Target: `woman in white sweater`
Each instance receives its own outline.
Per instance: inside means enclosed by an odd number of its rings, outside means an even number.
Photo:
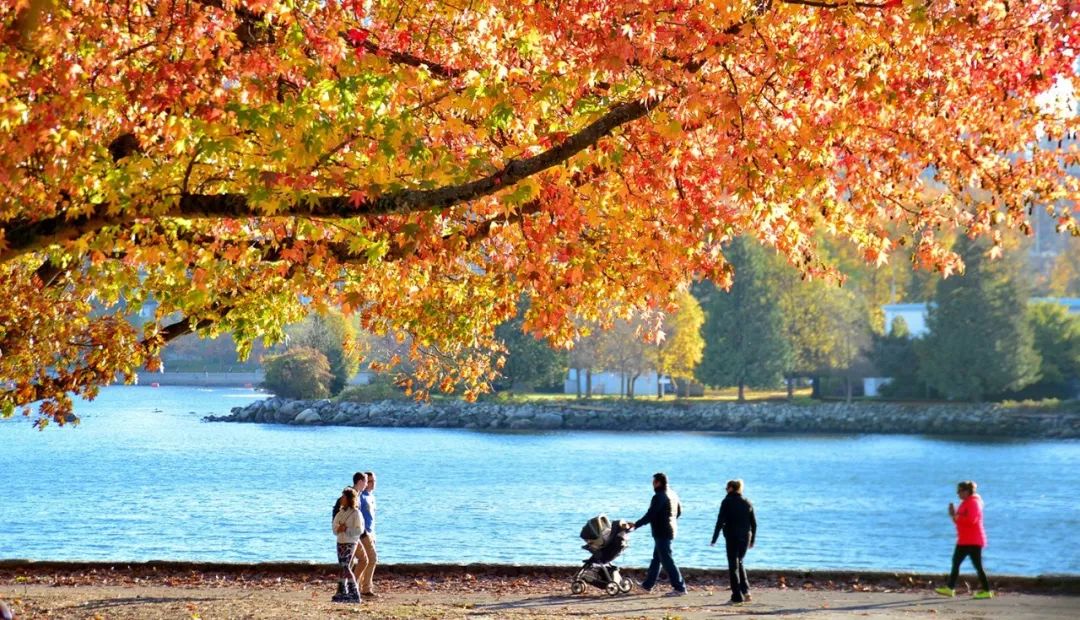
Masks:
[[[333,518],[333,528],[337,541],[337,552],[338,562],[341,567],[341,579],[339,591],[344,591],[343,595],[335,594],[332,600],[336,602],[361,602],[360,593],[356,578],[352,569],[352,559],[359,540],[365,532],[364,521],[358,506],[358,495],[352,487],[346,487],[343,491],[340,500],[341,508]]]

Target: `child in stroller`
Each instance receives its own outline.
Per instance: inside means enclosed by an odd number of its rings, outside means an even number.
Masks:
[[[583,567],[575,576],[571,585],[572,594],[581,594],[585,589],[585,585],[589,584],[606,591],[609,595],[614,596],[620,593],[630,593],[634,582],[620,574],[619,568],[611,564],[628,546],[627,534],[631,528],[631,523],[619,520],[612,522],[603,513],[589,520],[582,529],[580,536],[586,543],[583,548],[591,553],[590,558],[583,561]]]

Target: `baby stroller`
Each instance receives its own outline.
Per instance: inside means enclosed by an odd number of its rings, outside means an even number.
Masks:
[[[622,576],[618,568],[611,563],[625,550],[629,543],[627,536],[630,523],[619,520],[612,522],[603,514],[589,520],[582,529],[580,536],[586,543],[583,548],[591,553],[591,557],[583,562],[583,567],[575,576],[571,585],[571,593],[576,594],[584,593],[586,583],[606,591],[611,597],[620,593],[630,593],[634,583],[628,578]]]

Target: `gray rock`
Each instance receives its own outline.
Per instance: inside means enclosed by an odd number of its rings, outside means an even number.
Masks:
[[[563,423],[563,417],[561,414],[553,412],[541,412],[534,419],[536,428],[543,429],[557,429],[562,427]]]
[[[323,420],[315,409],[309,408],[299,413],[292,422],[299,424],[308,424],[320,422]]]

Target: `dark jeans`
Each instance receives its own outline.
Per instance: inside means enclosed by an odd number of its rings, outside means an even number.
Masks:
[[[948,587],[954,590],[959,575],[960,565],[966,557],[970,557],[984,591],[990,591],[990,585],[987,577],[983,569],[981,555],[982,547],[975,545],[957,545],[955,548],[952,561],[952,567],[948,582]]]
[[[726,538],[725,540],[729,572],[729,577],[732,594],[732,600],[740,601],[749,594],[748,580],[744,564],[744,558],[749,547],[749,538]]]
[[[672,539],[654,539],[654,553],[645,579],[640,586],[646,590],[651,589],[659,578],[661,566],[667,574],[674,589],[678,591],[685,591],[686,587],[680,572],[673,559],[671,547]]]

